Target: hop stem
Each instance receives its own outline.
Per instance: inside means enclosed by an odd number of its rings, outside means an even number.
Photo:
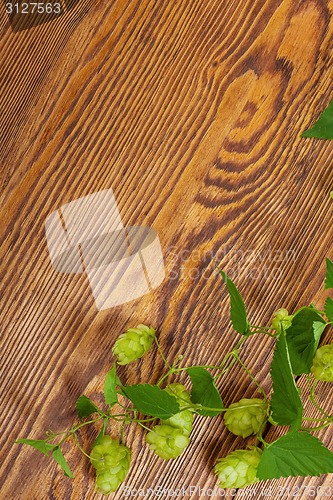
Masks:
[[[316,401],[315,389],[317,382],[316,378],[311,381],[311,377],[310,373],[307,377],[308,383],[309,393],[310,391],[309,399],[312,403],[325,417],[330,418],[331,418],[329,414],[324,410],[320,407]]]
[[[76,445],[79,449],[87,458],[91,459],[92,457],[85,452],[81,446],[75,433],[73,435],[74,440],[76,444]]]
[[[158,351],[160,354],[165,364],[169,369],[170,370],[172,370],[173,367],[169,364],[162,350],[159,342],[156,336],[154,338]]]
[[[261,385],[252,374],[251,372],[247,367],[242,361],[239,357],[238,354],[234,353],[233,355],[238,363],[239,363],[246,372],[250,377],[253,382],[257,385],[259,391],[263,394],[266,401],[268,400],[268,397],[265,391]]]

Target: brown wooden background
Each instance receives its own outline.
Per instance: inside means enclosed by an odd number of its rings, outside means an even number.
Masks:
[[[66,456],[75,474],[75,481],[65,478],[54,462],[31,449],[13,443],[18,437],[43,438],[45,429],[59,431],[74,424],[76,398],[83,393],[99,400],[105,375],[112,364],[111,347],[118,333],[143,321],[155,326],[169,359],[182,352],[188,363],[217,363],[238,338],[229,324],[227,293],[211,262],[214,255],[235,280],[245,298],[252,323],[267,323],[275,309],[284,306],[291,310],[313,301],[322,306],[326,255],[333,258],[332,203],[328,196],[332,186],[332,142],[300,138],[300,132],[312,124],[332,98],[332,0],[205,1],[119,0],[94,2],[83,0],[54,21],[14,33],[1,3],[1,97],[0,101],[1,215],[1,292],[2,368],[1,497],[7,499],[95,499],[93,473],[85,458],[68,443]],[[61,275],[51,268],[43,226],[47,215],[72,199],[107,188],[114,190],[124,225],[152,225],[159,233],[168,274],[162,285],[150,294],[117,308],[97,312],[86,276]],[[228,433],[221,418],[209,420],[196,418],[190,448],[176,461],[164,462],[147,450],[140,429],[129,428],[125,440],[133,449],[132,467],[125,483],[132,488],[164,487],[170,489],[190,485],[213,489],[218,484],[211,471],[217,458],[246,444]],[[271,387],[268,372],[272,351],[272,341],[261,336],[247,342],[243,359],[258,374],[267,390]],[[244,374],[237,369],[219,383],[225,404],[257,394]],[[125,382],[157,381],[163,366],[154,352],[132,367],[120,371]],[[258,498],[278,498],[279,487],[332,485],[332,476],[264,482],[256,486]],[[322,405],[333,406],[329,385],[322,384]],[[83,446],[88,450],[99,429],[83,432]],[[330,447],[331,430],[316,433]],[[277,429],[267,429],[268,441],[279,436]],[[312,498],[305,490],[298,498]],[[332,341],[331,332],[325,333],[325,341]],[[119,492],[113,498],[125,498]]]

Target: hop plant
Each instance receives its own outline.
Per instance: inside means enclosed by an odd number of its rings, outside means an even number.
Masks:
[[[258,448],[254,447],[249,450],[236,450],[225,457],[218,459],[214,470],[218,477],[219,481],[219,486],[222,488],[242,488],[258,481],[256,475],[257,469],[262,453],[262,451]]]
[[[149,445],[150,449],[154,451],[159,456],[164,459],[170,459],[177,458],[185,449],[188,445],[190,441],[188,436],[184,434],[183,430],[168,424],[158,424],[146,435],[146,441]]]
[[[142,357],[147,352],[148,352],[153,342],[155,335],[155,328],[140,324],[135,328],[131,328],[119,336],[114,345],[112,351],[117,358],[119,365],[126,365],[137,359]]]
[[[240,488],[265,479],[326,474],[333,471],[333,453],[311,432],[333,423],[333,418],[315,401],[316,380],[333,381],[333,344],[320,347],[313,358],[312,372],[315,378],[309,386],[309,401],[324,415],[320,421],[322,425],[304,428],[303,420],[317,420],[303,416],[302,391],[296,386],[293,371],[300,375],[309,371],[304,359],[303,350],[296,347],[309,344],[308,331],[315,333],[316,349],[326,325],[333,322],[333,298],[327,298],[323,312],[312,305],[300,308],[292,317],[286,309],[281,308],[274,313],[271,327],[252,326],[248,321],[245,304],[236,286],[224,271],[220,270],[230,296],[230,313],[232,325],[243,336],[232,349],[222,359],[221,364],[178,367],[183,358],[182,354],[169,362],[155,336],[155,329],[142,324],[120,335],[112,349],[120,365],[125,365],[143,356],[150,348],[154,341],[165,365],[157,384],[144,383],[124,384],[119,378],[114,362],[104,382],[104,400],[102,409],[84,394],[77,399],[76,408],[80,422],[62,432],[47,431],[45,439],[17,439],[17,443],[29,445],[55,460],[67,476],[72,478],[73,474],[61,448],[71,437],[82,453],[86,455],[75,435],[84,426],[103,421],[103,433],[109,421],[116,421],[124,431],[125,425],[136,423],[145,428],[147,421],[154,420],[155,425],[147,431],[146,440],[150,448],[163,459],[175,459],[189,446],[194,413],[209,417],[225,412],[224,417],[225,424],[231,432],[244,438],[255,433],[264,446],[263,451],[254,446],[234,451],[225,457],[218,459],[214,469],[222,488]],[[259,383],[239,357],[242,341],[258,333],[265,333],[277,339],[270,371],[274,390],[274,403],[272,412],[268,399],[242,399],[226,408],[214,380],[231,369],[230,357],[238,361],[249,376],[260,387]],[[129,471],[131,450],[110,436],[106,435],[98,439],[91,452],[90,460],[96,471],[96,490],[104,495],[117,490]],[[269,443],[262,439],[261,430],[267,419],[274,425],[287,425],[291,428],[286,434]],[[193,396],[196,404],[192,404],[190,395],[182,384],[176,383],[168,385],[164,391],[159,385],[170,376],[186,371],[191,380]],[[333,288],[333,261],[327,259],[326,288]],[[297,335],[297,346],[288,341],[293,329]],[[119,395],[127,399],[130,405],[119,400]],[[210,373],[211,369],[219,372],[214,376]],[[121,407],[120,411],[114,410],[115,405]],[[307,432],[295,432],[295,428]],[[275,336],[270,332],[275,328]]]
[[[316,379],[328,382],[333,382],[333,343],[328,345],[324,345],[317,349],[316,353],[314,357],[312,366],[311,371]]]
[[[286,329],[290,327],[291,325],[293,316],[289,315],[288,310],[284,308],[281,308],[274,312],[273,316],[272,325],[271,323],[272,328],[278,331],[280,331],[282,326]]]
[[[118,440],[112,438],[108,435],[104,435],[94,447],[91,452],[91,462],[96,471],[96,490],[101,493],[106,494],[116,491],[125,478],[128,472],[130,464],[130,449],[124,445],[120,444]]]
[[[267,417],[267,404],[262,400],[257,398],[249,399],[244,398],[235,403],[231,404],[225,413],[224,418],[224,422],[229,431],[236,435],[240,435],[244,438],[257,433]]]

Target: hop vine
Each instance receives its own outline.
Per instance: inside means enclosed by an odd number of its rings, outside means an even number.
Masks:
[[[59,432],[47,431],[44,439],[18,439],[17,443],[30,445],[45,455],[51,455],[68,477],[73,478],[73,474],[62,452],[63,443],[70,439],[89,460],[94,471],[96,491],[106,495],[119,489],[131,467],[131,450],[126,444],[126,428],[134,424],[144,430],[146,443],[151,452],[163,460],[178,459],[191,445],[193,423],[196,415],[221,419],[221,432],[225,428],[230,432],[245,439],[254,436],[255,443],[218,458],[213,471],[221,488],[243,488],[260,480],[293,476],[315,476],[333,472],[333,453],[312,434],[333,424],[331,410],[320,407],[316,392],[319,383],[333,383],[333,343],[319,346],[321,337],[326,327],[333,323],[333,300],[329,297],[322,312],[313,305],[305,306],[291,314],[283,307],[276,310],[269,325],[259,326],[250,324],[244,302],[236,286],[225,272],[221,271],[230,299],[230,316],[233,327],[241,336],[236,344],[217,365],[187,365],[183,356],[179,356],[173,363],[162,350],[154,327],[141,324],[130,328],[118,337],[112,348],[115,362],[107,375],[104,385],[105,404],[103,409],[84,394],[75,402],[79,421],[70,429]],[[272,394],[267,394],[260,382],[245,364],[241,354],[246,341],[249,345],[254,335],[268,335],[276,340],[270,372],[272,383]],[[165,368],[156,384],[142,383],[124,386],[118,375],[117,365],[125,366],[136,361],[154,349],[164,361]],[[221,381],[236,362],[255,385],[260,397],[243,398],[226,406],[216,384],[217,380]],[[84,426],[99,426],[99,435],[88,451],[81,448],[78,436]],[[288,433],[269,443],[264,439],[265,429],[269,424],[288,426]],[[325,288],[333,288],[333,263],[327,258]],[[302,401],[306,397],[320,416],[314,418],[305,416]],[[307,378],[307,393],[301,395],[295,381],[295,375]],[[185,373],[188,377],[188,388],[176,378]]]

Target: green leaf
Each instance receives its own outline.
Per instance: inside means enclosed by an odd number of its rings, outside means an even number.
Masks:
[[[291,432],[286,435],[281,437],[264,449],[257,471],[257,477],[262,480],[293,476],[316,476],[333,472],[333,453],[324,446],[321,441],[307,432]]]
[[[286,331],[286,338],[293,375],[300,375],[306,373],[310,373],[315,350],[320,338],[321,334],[325,328],[326,322],[318,312],[311,307],[303,307],[293,317],[291,326]]]
[[[95,441],[93,447],[99,443],[102,438],[105,434],[105,432],[108,421],[106,417],[103,421],[103,425],[102,428]]]
[[[186,369],[191,379],[192,385],[191,401],[196,404],[200,404],[204,407],[214,408],[214,410],[200,410],[198,413],[205,416],[214,416],[220,414],[224,406],[220,394],[215,385],[212,375],[204,368],[194,366]]]
[[[248,334],[248,323],[246,310],[244,302],[238,290],[232,280],[228,277],[226,273],[221,270],[219,270],[227,287],[229,293],[231,304],[230,311],[230,315],[233,327],[238,333],[244,334]]]
[[[58,447],[56,447],[53,452],[52,455],[54,459],[60,466],[64,472],[65,475],[71,478],[73,478],[73,475],[65,458],[60,448]]]
[[[137,384],[139,385],[123,386],[122,389],[127,398],[131,400],[137,410],[141,413],[165,420],[180,411],[179,405],[175,397],[169,394],[155,385],[145,384]]]
[[[290,425],[294,428],[299,428],[302,421],[302,413],[303,409],[302,404],[296,384],[293,376],[285,335],[282,333],[277,341],[271,366],[271,374],[273,385],[273,392],[271,400],[272,417],[275,422],[281,425]]]
[[[330,322],[333,322],[333,299],[329,297],[326,300],[324,308],[324,311],[327,317]]]
[[[78,399],[76,403],[76,408],[79,418],[87,417],[91,415],[93,413],[98,412],[98,408],[95,405],[87,396],[83,395],[78,398]]]
[[[104,395],[106,403],[112,406],[113,405],[118,402],[116,384],[117,386],[117,380],[118,380],[116,372],[116,364],[114,364],[112,368],[107,375],[104,386]]]
[[[122,392],[123,385],[118,376],[117,374],[116,377],[116,386],[118,386],[117,393],[118,394],[119,394],[125,397],[125,395],[123,391]]]
[[[313,127],[307,130],[302,133],[302,137],[312,137],[324,139],[333,139],[333,99],[327,108],[323,112]]]
[[[333,288],[333,262],[328,258],[326,258],[326,270],[325,285],[324,289],[329,289]]]
[[[319,321],[315,321],[313,324],[314,336],[315,340],[314,349],[314,355],[317,349],[321,336],[327,325],[327,323],[325,322],[323,323]]]
[[[44,454],[44,455],[48,455],[49,451],[54,449],[57,446],[48,443],[43,440],[39,440],[27,439],[22,438],[17,440],[16,443],[25,444],[26,444],[33,447]]]

